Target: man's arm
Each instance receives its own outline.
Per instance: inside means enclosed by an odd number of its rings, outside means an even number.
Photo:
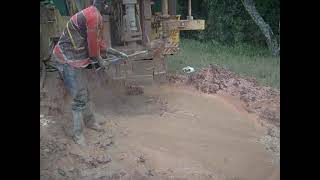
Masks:
[[[88,51],[89,57],[96,57],[100,56],[100,46],[98,38],[99,38],[99,24],[102,23],[98,13],[94,11],[90,11],[92,12],[88,12],[88,16],[86,17],[87,21],[87,33]]]

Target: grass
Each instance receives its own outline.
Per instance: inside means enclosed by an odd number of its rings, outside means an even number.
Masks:
[[[167,57],[168,71],[176,73],[182,73],[182,68],[186,66],[190,66],[195,68],[195,70],[206,66],[210,64],[216,64],[228,69],[245,77],[252,77],[256,79],[262,85],[270,86],[275,88],[280,89],[280,57],[276,58],[271,56],[267,49],[259,48],[243,44],[230,47],[231,46],[223,46],[213,42],[209,43],[203,43],[195,40],[185,39],[181,39],[180,50],[178,54]]]

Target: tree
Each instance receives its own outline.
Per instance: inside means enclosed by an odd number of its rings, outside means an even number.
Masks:
[[[278,29],[279,37],[279,55],[280,53],[280,20],[279,23],[279,31]]]
[[[264,20],[258,12],[253,1],[254,0],[241,0],[243,5],[253,20],[257,25],[265,36],[268,47],[272,53],[273,56],[279,56],[280,54],[280,48],[277,41],[277,38],[270,27]],[[280,22],[279,24],[279,29],[280,27]]]

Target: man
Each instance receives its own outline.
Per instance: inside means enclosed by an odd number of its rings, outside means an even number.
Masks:
[[[84,80],[83,74],[86,69],[101,65],[102,60],[100,53],[102,52],[106,52],[107,47],[102,37],[103,31],[103,22],[101,14],[106,10],[105,0],[94,0],[93,5],[85,9],[72,16],[68,22],[60,38],[53,51],[53,61],[61,74],[66,88],[72,97],[73,130],[73,138],[76,143],[80,145],[86,145],[83,133],[82,123],[84,122],[85,126],[94,130],[99,131],[103,130],[101,126],[96,121],[91,108],[89,105],[89,100],[87,84]]]

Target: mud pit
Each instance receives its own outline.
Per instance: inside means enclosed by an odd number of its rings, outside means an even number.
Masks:
[[[40,128],[41,132],[40,141],[40,179],[135,179],[220,179],[224,180],[247,179],[279,179],[279,166],[272,163],[274,157],[259,140],[268,131],[256,121],[256,117],[248,113],[244,109],[237,105],[237,100],[216,95],[203,94],[187,87],[166,86],[156,87],[144,87],[144,94],[137,96],[126,96],[117,90],[111,91],[112,88],[102,88],[95,83],[91,83],[91,94],[98,121],[103,122],[106,132],[100,134],[85,128],[85,135],[89,147],[80,148],[71,141],[69,130],[71,130],[72,121],[69,103],[70,99],[63,90],[61,82],[55,73],[49,73],[45,89],[47,90],[42,99],[41,103]]]

